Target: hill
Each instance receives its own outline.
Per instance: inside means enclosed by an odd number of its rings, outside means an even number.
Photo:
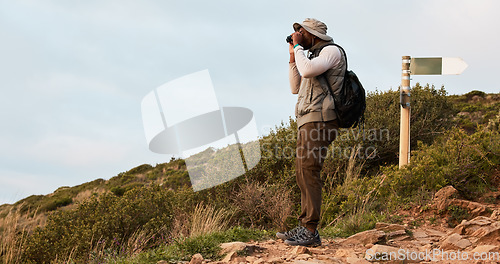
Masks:
[[[238,240],[242,238],[258,240],[267,237],[275,231],[295,225],[300,199],[294,176],[295,122],[292,118],[287,124],[282,124],[260,140],[263,155],[258,165],[241,177],[208,190],[193,193],[184,160],[177,159],[154,166],[146,164],[138,166],[107,180],[100,179],[72,187],[62,187],[47,196],[30,196],[14,204],[0,206],[0,256],[4,263],[35,263],[75,261],[85,263],[149,263],[125,260],[133,255],[153,260],[189,260],[194,253],[208,253],[213,258],[218,258],[218,243]],[[445,219],[445,224],[452,226],[476,216],[465,204],[450,204],[439,210],[427,210],[436,192],[445,186],[452,185],[460,199],[484,204],[493,211],[498,202],[500,152],[498,127],[500,116],[500,95],[473,91],[464,95],[446,96],[446,90],[417,84],[413,89],[412,97],[419,98],[412,104],[412,160],[409,166],[401,170],[396,169],[399,127],[399,91],[375,92],[368,95],[365,129],[362,134],[348,129],[341,132],[326,161],[322,172],[325,181],[323,213],[321,221],[321,232],[328,238],[347,237],[359,232],[376,228],[376,223],[385,222],[416,226],[421,222],[430,225],[438,219]]]

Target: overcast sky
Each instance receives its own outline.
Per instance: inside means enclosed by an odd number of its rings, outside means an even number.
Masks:
[[[242,1],[174,1],[146,0],[86,1],[0,0],[0,178],[0,203],[11,203],[33,194],[47,194],[62,186],[72,186],[100,178],[107,179],[138,165],[146,163],[153,165],[169,161],[170,156],[152,153],[148,149],[141,118],[141,100],[147,93],[169,81],[205,69],[209,70],[220,106],[239,106],[253,110],[260,136],[264,135],[273,127],[292,115],[297,96],[291,94],[288,81],[288,47],[284,40],[292,31],[292,24],[311,16],[328,24],[328,34],[348,52],[349,67],[356,72],[368,91],[397,89],[401,81],[401,56],[426,57],[462,57],[469,66],[461,76],[412,76],[412,86],[417,82],[444,85],[449,94],[462,94],[472,90],[500,92],[496,80],[499,60],[500,0],[401,0],[283,1],[264,0]]]

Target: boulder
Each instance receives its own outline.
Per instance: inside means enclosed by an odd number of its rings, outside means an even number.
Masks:
[[[498,252],[500,247],[499,246],[489,245],[482,245],[478,246],[471,251],[474,253],[476,252],[481,253]]]
[[[296,255],[305,254],[310,254],[310,252],[306,247],[302,246],[299,246],[295,247],[292,251],[292,253]]]
[[[472,244],[468,239],[464,238],[461,235],[454,233],[453,234],[446,238],[441,244],[440,249],[445,250],[443,251],[450,250],[462,250],[472,245]]]
[[[241,242],[231,242],[227,243],[224,243],[220,245],[221,249],[221,254],[226,254],[232,252],[243,251],[247,254],[251,254],[255,252],[258,248],[260,248],[255,245],[245,244],[247,243]]]
[[[233,251],[241,251],[247,248],[247,244],[243,242],[231,242],[227,243],[224,243],[220,245],[220,246],[222,250],[221,254],[226,254]]]
[[[498,239],[500,236],[500,222],[490,218],[482,216],[480,216],[468,221],[462,221],[462,223],[456,226],[453,232],[457,234],[470,236],[473,241],[475,245],[488,245],[488,244],[500,246],[500,242]]]
[[[386,236],[384,231],[377,230],[375,229],[371,229],[373,230],[369,230],[358,233],[351,236],[342,242],[342,244],[359,244],[363,245],[368,244],[376,244],[385,240]]]
[[[442,188],[437,192],[435,193],[434,197],[433,202],[438,210],[443,210],[447,209],[449,200],[453,198],[458,195],[458,191],[452,186],[447,186]]]

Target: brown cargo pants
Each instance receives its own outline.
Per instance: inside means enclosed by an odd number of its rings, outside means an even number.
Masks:
[[[322,199],[322,193],[323,181],[320,175],[324,160],[328,153],[328,148],[332,141],[336,138],[338,131],[338,124],[337,120],[325,122],[313,122],[304,124],[299,128],[297,140],[296,176],[296,180],[301,192],[301,214],[298,219],[301,225],[311,229],[316,229],[319,223]]]

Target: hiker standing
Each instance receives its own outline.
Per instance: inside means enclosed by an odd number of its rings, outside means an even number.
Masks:
[[[298,99],[295,110],[297,121],[298,131],[296,155],[296,180],[301,192],[301,213],[298,219],[301,225],[287,232],[277,233],[277,237],[283,239],[287,245],[315,246],[321,245],[321,240],[317,228],[319,223],[322,198],[322,190],[323,184],[320,174],[330,144],[336,137],[339,126],[335,112],[333,98],[321,85],[321,81],[329,83],[331,90],[334,94],[341,88],[346,68],[346,62],[339,48],[333,45],[333,39],[327,35],[327,26],[322,22],[315,19],[308,18],[302,23],[293,23],[294,32],[291,36],[291,41],[289,45],[290,58],[289,67],[289,77],[292,94],[298,94]],[[304,50],[308,50],[308,56],[305,55]]]

